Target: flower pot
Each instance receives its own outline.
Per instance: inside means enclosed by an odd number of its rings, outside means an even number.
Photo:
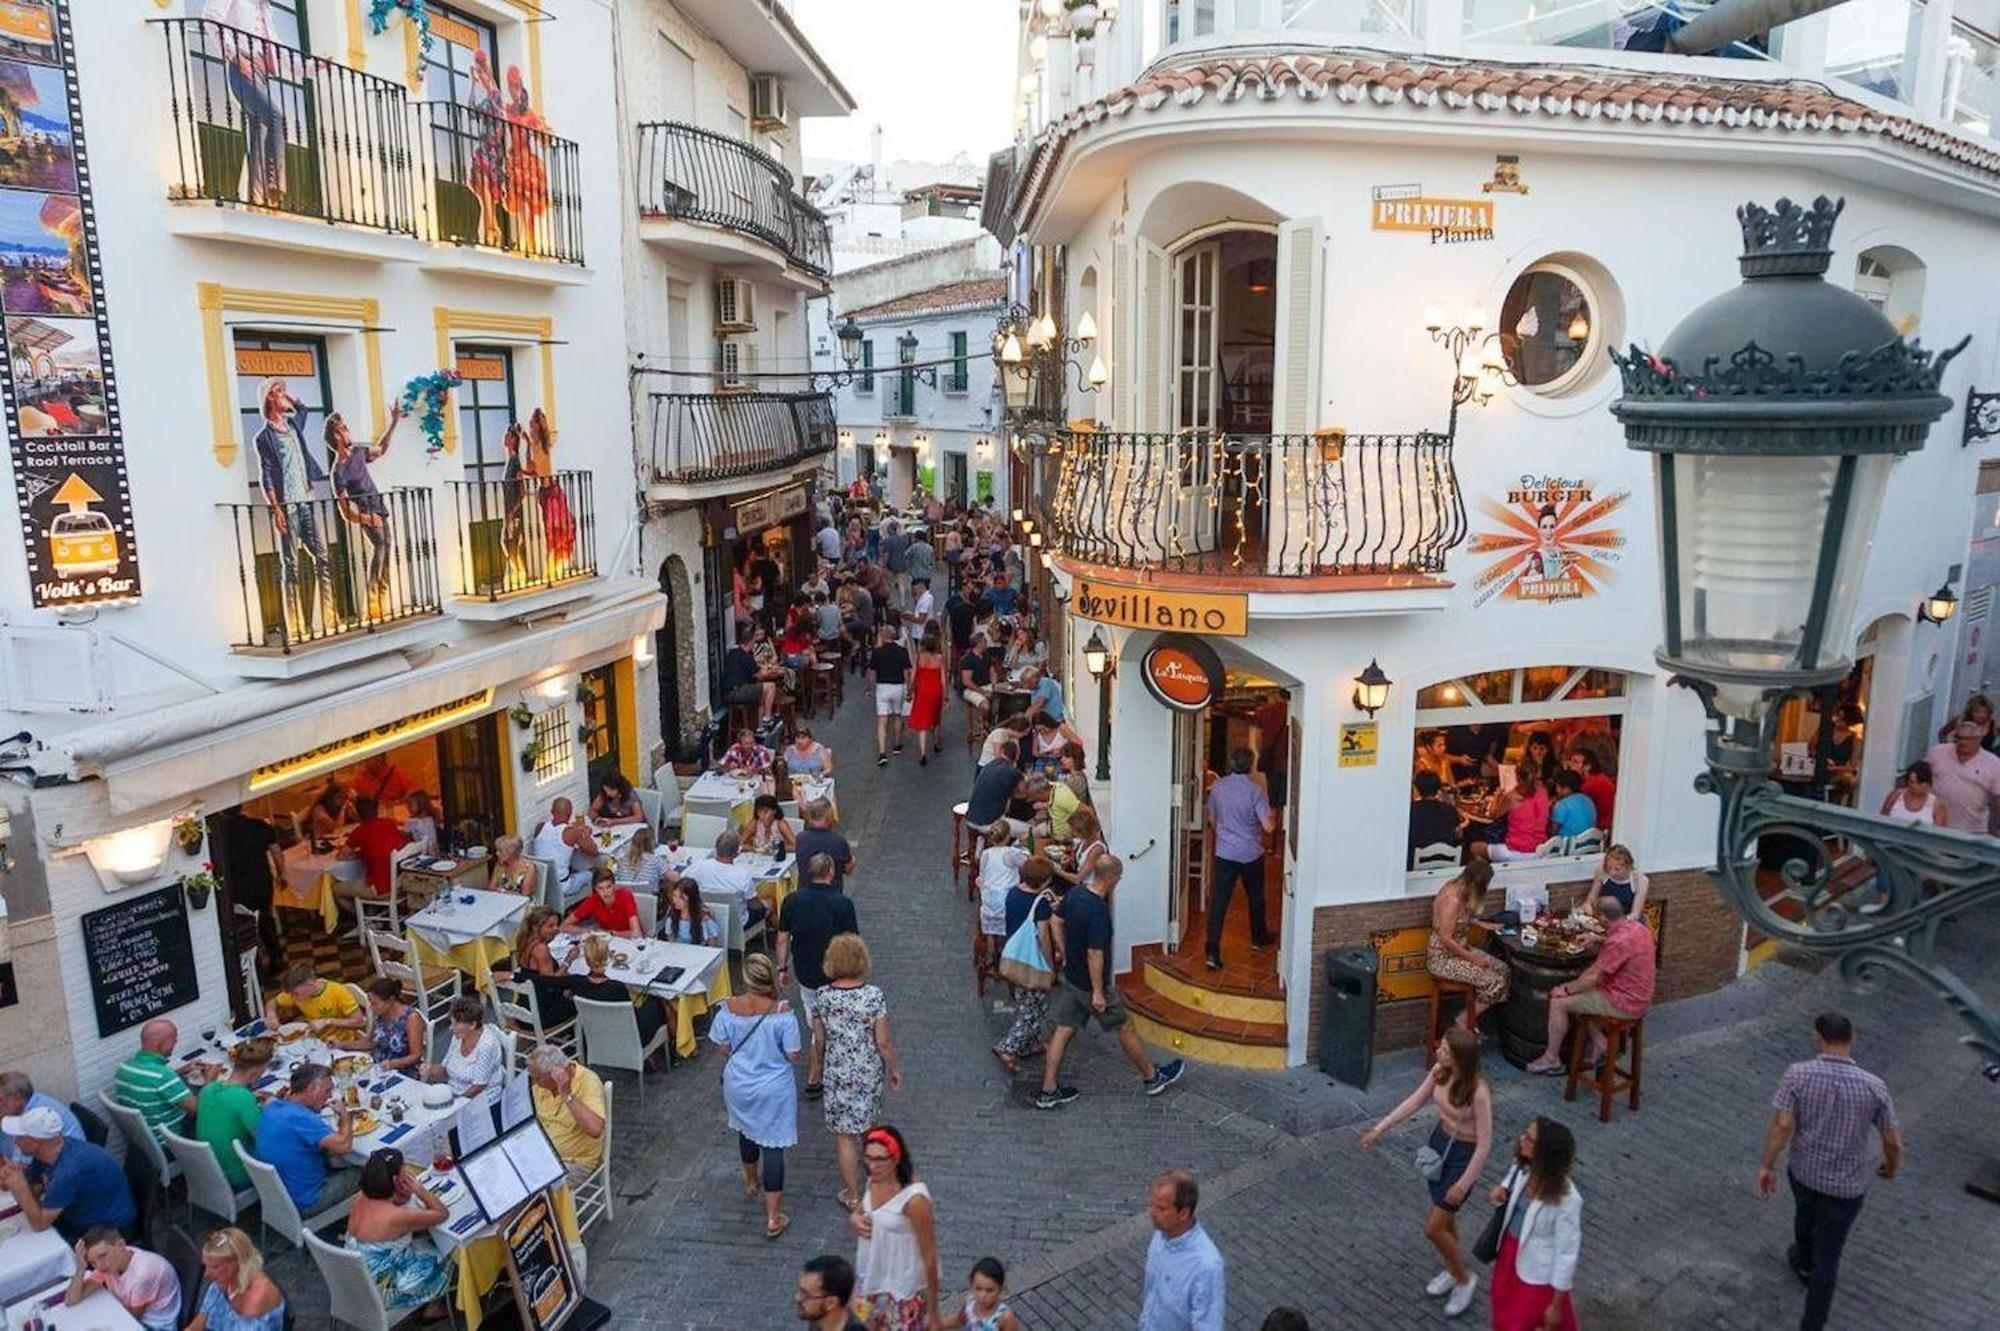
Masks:
[[[206,909],[211,896],[211,889],[206,886],[187,885],[184,889],[189,905],[193,910],[198,911]]]

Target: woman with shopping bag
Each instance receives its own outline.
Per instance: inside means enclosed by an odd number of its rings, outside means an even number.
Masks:
[[[1061,883],[1049,858],[1038,854],[1025,860],[1018,868],[1019,882],[1008,892],[1005,904],[1006,943],[1000,961],[1000,976],[1015,989],[1018,1002],[1014,1022],[991,1052],[1011,1074],[1018,1074],[1020,1059],[1040,1053],[1048,992],[1062,963],[1062,934],[1053,924],[1059,912]]]

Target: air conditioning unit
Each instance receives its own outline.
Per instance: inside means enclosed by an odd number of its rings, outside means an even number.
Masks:
[[[751,82],[751,119],[754,130],[771,131],[785,128],[789,122],[788,106],[783,82],[776,75],[753,75]]]
[[[717,387],[723,391],[740,391],[755,388],[756,349],[750,338],[737,336],[726,336],[718,339],[718,362]]]
[[[715,286],[715,332],[720,333],[754,331],[757,327],[754,306],[754,284],[744,278],[724,277],[717,279]]]

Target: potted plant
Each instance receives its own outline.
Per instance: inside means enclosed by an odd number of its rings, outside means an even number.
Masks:
[[[534,714],[526,703],[522,701],[515,704],[508,713],[510,719],[519,729],[526,730],[532,726]]]
[[[521,765],[524,772],[532,774],[536,767],[543,748],[542,740],[531,740],[524,747],[521,753]]]
[[[205,841],[205,829],[201,819],[193,815],[175,820],[173,831],[173,842],[183,854],[191,856],[199,853]]]
[[[598,699],[598,691],[594,682],[586,678],[580,678],[575,692],[576,702],[587,707]]]
[[[183,877],[182,886],[190,906],[197,911],[205,909],[217,885],[212,862],[204,862],[202,868]]]
[[[1087,39],[1092,37],[1099,17],[1099,7],[1095,0],[1065,0],[1065,8],[1068,12],[1068,22],[1070,31],[1073,36]]]

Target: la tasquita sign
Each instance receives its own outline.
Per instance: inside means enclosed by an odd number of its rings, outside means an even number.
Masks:
[[[1165,634],[1155,641],[1142,658],[1142,675],[1149,692],[1161,703],[1176,710],[1192,712],[1205,709],[1221,694],[1224,681],[1224,668],[1214,649],[1201,639],[1179,634]]]
[[[1071,607],[1074,614],[1102,623],[1128,627],[1235,637],[1247,635],[1247,595],[1169,591],[1080,577],[1076,581]]]

